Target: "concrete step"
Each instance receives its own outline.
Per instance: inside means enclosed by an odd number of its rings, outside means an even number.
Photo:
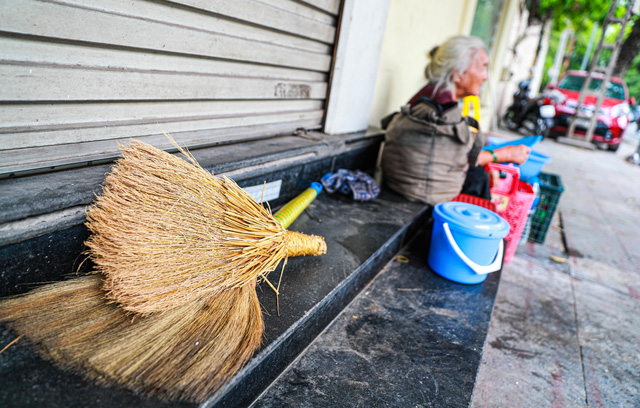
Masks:
[[[443,279],[430,270],[427,264],[430,228],[421,231],[411,243],[399,252],[376,277],[306,350],[250,407],[302,407],[399,406],[466,407],[470,403],[497,292],[500,272],[490,274],[486,281],[477,285],[462,285]]]
[[[265,311],[265,341],[261,349],[247,365],[219,392],[203,405],[207,407],[242,407],[248,405],[300,355],[306,348],[400,249],[427,219],[427,206],[411,203],[392,193],[383,191],[375,201],[367,203],[355,203],[350,199],[337,195],[330,196],[323,193],[313,202],[309,211],[297,220],[290,228],[325,237],[327,244],[327,254],[320,257],[291,258],[287,265],[280,289],[280,306],[278,315],[275,294],[263,284],[259,296]]]
[[[409,246],[405,246],[427,222],[429,209],[384,190],[374,202],[358,203],[345,196],[322,193],[289,229],[325,237],[329,249],[325,256],[293,258],[288,261],[280,286],[279,308],[273,291],[265,283],[260,286],[258,295],[264,311],[265,333],[263,344],[246,366],[202,406],[207,407],[225,407],[305,405],[303,389],[296,382],[313,382],[311,401],[337,406],[362,399],[362,387],[367,384],[371,406],[378,406],[378,399],[395,406],[395,401],[436,401],[437,407],[470,400],[499,278],[498,274],[492,274],[483,284],[470,286],[455,284],[437,276],[427,267],[428,228]],[[144,397],[117,386],[97,385],[76,374],[62,370],[37,355],[23,338],[0,355],[0,406],[23,407],[190,407],[194,404],[174,403]],[[0,249],[4,295],[24,292],[40,283],[55,280],[76,270],[87,234],[80,215],[67,228],[53,229],[50,233],[16,242],[22,235],[11,235]],[[340,168],[365,169],[376,160],[380,140],[352,136],[347,140],[331,141],[340,148],[322,142],[306,147],[298,159],[281,162],[276,153],[256,159],[255,172],[244,172],[239,182],[241,186],[259,184],[265,180],[283,180],[282,203],[303,183],[317,179],[325,172]],[[3,182],[24,196],[22,200],[13,195],[0,197],[0,205],[10,208],[15,219],[22,213],[36,217],[51,207],[22,206],[30,196],[20,185],[28,184],[52,194],[57,210],[82,205],[97,187],[89,181],[80,190],[54,194],[51,183],[28,178]],[[0,347],[9,344],[17,336],[0,325]],[[217,156],[215,151],[198,153],[202,165],[210,154],[212,164]],[[318,361],[306,348],[317,350],[327,358]],[[383,271],[366,292],[361,292],[384,267]],[[269,278],[276,283],[279,278],[279,268]],[[403,263],[394,258],[399,253],[410,261]],[[346,403],[334,404],[320,397],[325,393],[331,400]],[[281,400],[283,392],[292,395],[290,400]],[[64,186],[67,180],[61,175],[57,182]],[[375,373],[375,380],[362,381]]]
[[[279,315],[275,295],[265,283],[257,291],[263,308],[266,331],[263,345],[247,365],[204,405],[208,407],[238,407],[248,405],[291,363],[400,249],[427,219],[427,207],[421,204],[411,203],[392,193],[384,192],[374,201],[369,203],[355,203],[347,197],[322,193],[289,229],[324,236],[328,247],[328,254],[320,257],[291,258],[285,269],[280,290]],[[77,375],[59,369],[33,352],[25,341],[21,340],[4,352],[0,358],[0,380],[5,384],[0,391],[0,405],[16,407],[62,407],[87,406],[102,407],[125,406],[154,407],[193,406],[189,404],[170,403],[137,395],[120,387],[96,385]],[[6,345],[16,336],[8,330],[0,328],[0,344]],[[277,283],[280,268],[270,276]]]

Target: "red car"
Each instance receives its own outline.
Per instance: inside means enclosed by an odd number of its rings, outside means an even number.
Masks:
[[[628,88],[621,78],[612,77],[608,85],[600,108],[597,117],[597,123],[592,142],[602,148],[607,148],[615,152],[621,143],[624,132],[629,122],[630,104],[635,104],[635,98],[629,98]],[[582,86],[587,76],[587,71],[568,71],[558,84],[557,87],[549,86],[562,92],[566,98],[563,102],[555,106],[556,112],[552,134],[566,134],[570,125],[571,118],[575,112]],[[598,97],[587,95],[582,109],[588,115],[593,114]],[[577,118],[575,135],[585,135],[589,119]],[[599,90],[605,75],[594,73],[589,87],[594,90]]]

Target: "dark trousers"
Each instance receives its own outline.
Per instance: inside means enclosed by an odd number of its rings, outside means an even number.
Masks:
[[[487,200],[491,200],[489,180],[488,175],[483,166],[470,166],[467,172],[466,178],[461,193],[486,199]]]

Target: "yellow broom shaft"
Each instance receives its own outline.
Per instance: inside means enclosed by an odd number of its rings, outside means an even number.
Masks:
[[[314,182],[311,187],[307,189],[302,193],[293,199],[273,215],[274,217],[284,228],[288,228],[291,224],[307,207],[317,196],[322,189],[322,185]]]

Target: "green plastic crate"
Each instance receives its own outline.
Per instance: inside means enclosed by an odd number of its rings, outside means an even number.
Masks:
[[[554,215],[561,195],[564,190],[560,176],[555,174],[547,173],[540,173],[538,177],[540,182],[540,198],[535,212],[532,216],[530,233],[528,239],[530,241],[540,243],[544,243],[549,226]]]

